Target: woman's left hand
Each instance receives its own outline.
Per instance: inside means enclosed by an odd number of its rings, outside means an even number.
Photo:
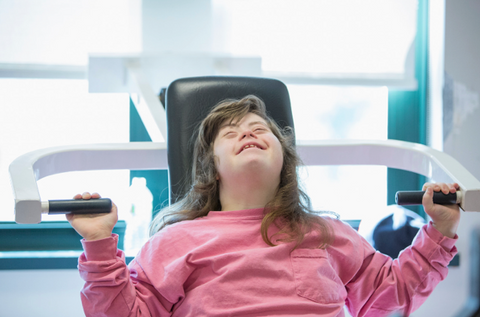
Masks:
[[[437,192],[441,191],[445,194],[454,193],[459,189],[459,185],[456,183],[451,184],[439,183],[425,183],[422,190],[425,191],[422,202],[425,211],[431,218],[434,227],[445,236],[452,238],[454,238],[460,221],[460,209],[457,204],[451,205],[442,205],[433,203],[433,191]]]

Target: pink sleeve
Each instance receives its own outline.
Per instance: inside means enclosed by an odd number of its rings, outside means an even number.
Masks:
[[[132,279],[130,269],[126,266],[124,253],[117,249],[118,236],[114,234],[110,238],[94,241],[82,241],[84,252],[79,259],[79,269],[81,277],[86,281],[81,294],[81,298],[86,316],[113,316],[117,317],[126,316],[170,316],[173,304],[164,299],[152,285],[139,266],[134,267],[136,278]]]
[[[448,270],[447,266],[457,252],[455,245],[457,238],[452,239],[444,236],[433,227],[431,222],[420,230],[412,245],[401,252],[398,258],[394,260],[383,254],[376,252],[363,238],[364,256],[363,265],[352,280],[346,285],[348,293],[347,305],[352,315],[359,316],[373,315],[378,316],[388,316],[395,311],[402,311],[405,317],[415,310],[426,300],[438,283],[446,277]]]

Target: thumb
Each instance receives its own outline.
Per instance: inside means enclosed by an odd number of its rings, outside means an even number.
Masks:
[[[422,203],[426,213],[430,215],[430,212],[433,211],[434,206],[433,199],[433,190],[431,187],[427,187],[424,194],[422,199]]]

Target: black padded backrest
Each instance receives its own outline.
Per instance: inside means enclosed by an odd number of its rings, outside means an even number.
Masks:
[[[216,104],[226,99],[239,99],[251,94],[255,95],[265,102],[268,114],[282,127],[289,126],[294,129],[289,93],[284,83],[274,79],[247,77],[194,77],[179,79],[171,83],[167,89],[165,103],[167,119],[167,142],[170,190],[170,203],[174,203],[185,194],[190,185],[191,179],[191,171],[193,163],[193,147],[198,127],[202,121]]]

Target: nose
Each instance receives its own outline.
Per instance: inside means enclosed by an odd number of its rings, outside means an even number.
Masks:
[[[256,138],[256,136],[254,132],[249,128],[248,128],[244,130],[243,131],[240,135],[240,139],[244,139],[248,137],[252,138]]]

